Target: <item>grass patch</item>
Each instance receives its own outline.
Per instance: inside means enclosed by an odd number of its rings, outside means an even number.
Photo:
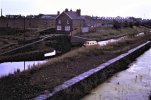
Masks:
[[[83,33],[77,34],[79,36],[92,39],[97,40],[103,40],[107,39],[120,37],[126,35],[131,35],[136,34],[143,31],[148,30],[150,29],[142,26],[138,27],[134,26],[133,28],[124,28],[116,30],[110,27],[103,28],[101,27],[96,29],[96,32]]]

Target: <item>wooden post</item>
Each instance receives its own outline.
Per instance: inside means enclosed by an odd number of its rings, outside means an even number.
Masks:
[[[25,69],[25,60],[24,62],[24,71]]]

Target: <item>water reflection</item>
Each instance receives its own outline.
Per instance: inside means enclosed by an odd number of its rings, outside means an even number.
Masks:
[[[10,73],[14,73],[14,71],[17,71],[15,70],[20,69],[20,71],[23,71],[24,69],[24,62],[8,62],[4,63],[1,63],[0,66],[0,77],[6,75],[8,75]],[[35,65],[44,63],[47,61],[25,61],[25,69],[27,69],[32,66]]]
[[[82,100],[148,100],[149,96],[149,95],[151,92],[151,60],[150,62],[151,56],[151,49],[146,52],[140,57],[134,63],[129,66],[130,68],[115,75],[110,79],[108,80],[104,83],[98,86],[96,89],[92,90],[90,95],[85,96]]]

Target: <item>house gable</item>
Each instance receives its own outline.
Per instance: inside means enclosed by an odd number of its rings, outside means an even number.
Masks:
[[[68,32],[72,30],[72,20],[70,16],[69,16],[64,12],[60,14],[56,19],[56,30],[59,31],[67,31]]]

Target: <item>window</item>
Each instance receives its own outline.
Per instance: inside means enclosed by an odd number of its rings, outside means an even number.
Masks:
[[[57,26],[57,30],[62,30],[62,27],[61,26]]]
[[[67,24],[69,24],[69,21],[67,19]]]
[[[61,24],[61,20],[58,20],[58,24]]]
[[[65,31],[70,31],[70,26],[65,26]]]

